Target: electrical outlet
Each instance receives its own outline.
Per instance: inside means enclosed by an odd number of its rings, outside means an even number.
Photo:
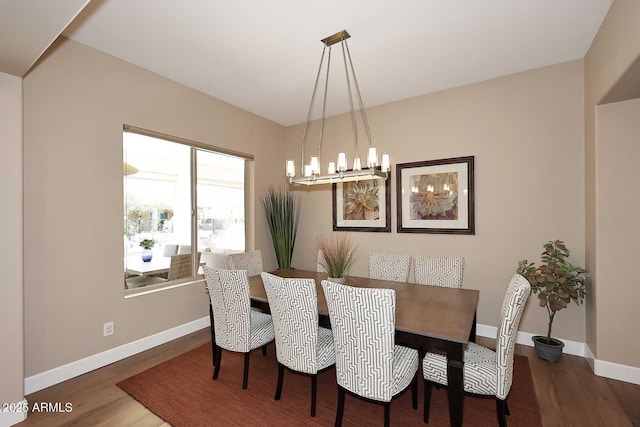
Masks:
[[[114,334],[114,323],[115,322],[112,321],[104,323],[103,328],[103,336],[106,337]]]

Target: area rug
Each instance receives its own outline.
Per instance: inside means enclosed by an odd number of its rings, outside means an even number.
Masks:
[[[273,345],[269,345],[267,357],[263,357],[259,349],[251,353],[248,389],[242,390],[243,355],[224,350],[219,378],[212,381],[211,344],[206,344],[120,382],[118,386],[154,413],[175,427],[212,426],[329,426],[334,425],[337,397],[334,368],[320,374],[318,378],[317,413],[315,418],[310,417],[310,378],[286,371],[281,401],[274,401],[274,395],[277,378],[277,366]],[[513,385],[508,401],[511,415],[507,417],[508,426],[542,426],[527,357],[516,356]],[[346,396],[343,426],[367,426],[383,424],[383,406]],[[464,403],[464,426],[497,426],[495,399],[466,395]],[[391,407],[391,425],[402,426],[423,425],[423,387],[420,379],[418,409],[412,410],[410,390],[393,401]],[[449,426],[446,390],[433,388],[429,426]]]

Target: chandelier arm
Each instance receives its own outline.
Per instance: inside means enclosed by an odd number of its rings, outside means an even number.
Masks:
[[[354,86],[355,84],[356,91],[362,112],[363,118],[365,125],[370,147],[372,146],[372,138],[370,128],[369,126],[365,108],[359,88],[355,71],[351,57],[347,41],[345,39],[344,43],[346,47],[347,54],[354,81]]]
[[[349,74],[345,52],[346,39],[341,42],[344,65],[347,85],[349,97],[350,107],[352,118],[354,131],[355,141],[355,155],[354,159],[358,158],[358,134],[357,117],[354,106],[352,89],[351,84],[351,80]]]
[[[323,49],[319,66],[317,72],[316,78],[309,107],[301,142],[301,175],[304,176],[304,169],[305,161],[304,157],[305,149],[305,142],[307,130],[310,122],[313,107],[315,99],[321,72],[325,54],[326,46]],[[325,91],[325,99],[326,97],[326,89]]]
[[[331,46],[329,46],[329,49],[327,61],[327,67],[325,81],[324,95],[323,99],[322,118],[321,122],[320,135],[318,149],[318,163],[321,164],[321,149],[323,140],[324,130],[326,111],[326,105],[328,88],[331,57]]]

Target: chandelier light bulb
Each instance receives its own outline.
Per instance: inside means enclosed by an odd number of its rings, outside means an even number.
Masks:
[[[381,168],[382,172],[389,172],[390,170],[390,159],[389,154],[385,153],[382,156],[382,161]]]
[[[320,167],[319,160],[317,156],[311,156],[310,165],[312,174],[317,175],[320,173]]]
[[[335,174],[336,172],[336,166],[335,162],[329,162],[328,164],[327,173],[330,174]]]
[[[338,154],[337,167],[338,172],[343,172],[347,170],[347,164],[346,153],[342,152]]]
[[[304,166],[304,176],[306,177],[310,177],[312,175],[312,171],[311,166],[312,165],[308,164]]]
[[[286,163],[286,176],[289,177],[295,177],[295,162],[292,160],[287,160]]]
[[[362,169],[361,166],[360,158],[358,157],[357,156],[354,160],[353,165],[353,169],[354,171],[358,171]]]
[[[369,168],[374,168],[378,166],[378,160],[377,151],[375,147],[369,147],[368,152],[367,164]]]

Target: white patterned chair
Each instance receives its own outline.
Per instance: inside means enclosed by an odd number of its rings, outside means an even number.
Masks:
[[[413,408],[417,410],[417,383],[419,362],[417,350],[395,344],[395,291],[391,289],[373,288],[358,288],[335,283],[324,280],[322,284],[328,308],[333,335],[336,355],[336,373],[338,388],[338,404],[335,425],[341,426],[344,409],[345,392],[364,399],[379,402],[384,405],[384,420],[386,427],[390,423],[390,401],[411,386]]]
[[[232,270],[246,270],[248,277],[259,275],[263,272],[263,266],[261,253],[260,249],[248,252],[232,254],[229,255],[229,263]]]
[[[426,285],[455,288],[461,288],[463,279],[464,261],[464,257],[438,256],[423,256],[419,255],[414,257],[414,274],[416,283]]]
[[[319,249],[317,253],[317,262],[316,271],[322,273],[327,273],[327,271],[324,267],[322,261],[323,255],[322,250]]]
[[[285,367],[295,372],[311,376],[311,416],[315,417],[316,409],[317,374],[335,364],[335,354],[331,330],[318,325],[317,293],[315,279],[283,278],[264,272],[261,275],[268,298],[274,325],[275,333],[276,352],[278,363],[278,381],[274,400],[280,400],[282,390]]]
[[[215,330],[214,357],[214,370],[213,379],[217,379],[219,373],[222,349],[244,353],[243,389],[247,389],[250,351],[259,347],[263,347],[263,355],[266,355],[266,345],[274,339],[274,329],[271,315],[251,310],[250,305],[250,294],[248,277],[246,270],[234,270],[214,269],[204,266],[204,271],[210,298],[211,308],[214,322],[211,327]]]
[[[510,414],[506,402],[513,380],[514,351],[519,323],[527,300],[530,294],[530,284],[524,277],[516,274],[512,277],[505,295],[501,310],[501,319],[496,340],[496,351],[492,350],[471,342],[467,344],[464,354],[463,376],[464,380],[464,391],[473,394],[495,396],[498,421],[501,427],[507,426],[505,414]],[[423,360],[423,373],[425,389],[424,400],[424,422],[428,424],[431,392],[432,383],[447,385],[447,360],[445,355],[427,352]]]
[[[369,277],[373,279],[401,282],[407,282],[410,269],[410,255],[381,254],[377,253],[373,253],[369,255]]]
[[[227,269],[231,269],[229,258],[229,256],[227,253],[213,252],[202,252],[202,258],[206,265],[211,268]]]

